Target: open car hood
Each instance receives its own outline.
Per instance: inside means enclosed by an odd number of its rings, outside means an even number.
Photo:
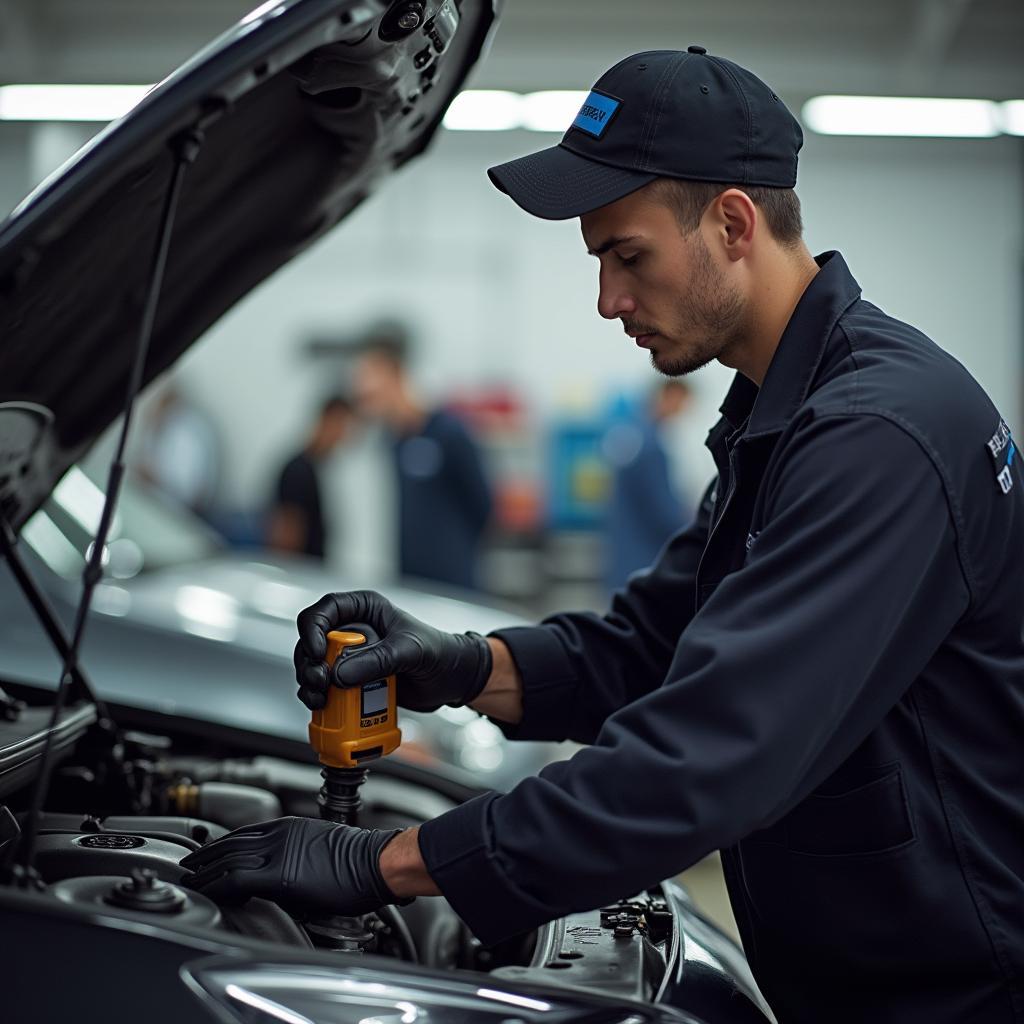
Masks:
[[[479,54],[495,21],[498,0],[275,0],[258,9],[150,91],[131,112],[105,129],[0,224],[0,514],[16,532],[67,470],[122,411],[161,215],[178,148],[190,132],[198,132],[202,145],[184,180],[143,381],[145,385],[174,362],[212,323],[261,281],[339,222],[368,195],[383,176],[423,151]]]

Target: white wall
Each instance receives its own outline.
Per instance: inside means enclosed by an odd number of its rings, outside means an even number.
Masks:
[[[420,374],[426,387],[437,394],[464,385],[506,380],[521,389],[539,415],[546,415],[572,395],[603,396],[653,380],[653,371],[618,328],[596,314],[596,263],[584,254],[577,224],[534,221],[490,186],[486,166],[552,141],[552,137],[517,133],[471,134],[447,133],[426,158],[403,171],[330,237],[285,269],[227,316],[189,356],[182,369],[185,384],[218,416],[232,454],[224,485],[231,500],[249,503],[264,493],[275,458],[302,432],[313,403],[328,385],[297,350],[311,333],[348,332],[384,313],[406,317],[416,325],[422,344]],[[891,313],[922,328],[965,363],[980,380],[1012,423],[1020,424],[1023,333],[1020,291],[1024,226],[1024,148],[1011,138],[970,142],[809,138],[803,156],[798,189],[803,199],[808,241],[814,251],[839,247],[870,298]],[[730,375],[718,365],[697,373],[700,429],[687,432],[695,460]]]
[[[1024,144],[1009,137],[978,141],[842,139],[811,136],[804,150],[799,183],[811,249],[840,248],[868,298],[893,315],[916,325],[959,359],[985,387],[1010,424],[1023,427],[1024,335]]]
[[[266,451],[274,449],[280,434],[300,431],[310,412],[304,403],[324,385],[313,365],[302,369],[298,349],[310,334],[350,331],[384,313],[404,317],[415,325],[420,342],[418,374],[427,390],[437,395],[483,382],[508,382],[518,389],[540,417],[560,406],[603,402],[610,392],[654,381],[654,372],[617,325],[601,320],[596,311],[596,262],[586,256],[576,223],[535,222],[493,189],[483,173],[489,161],[515,155],[548,137],[447,135],[426,160],[405,170],[329,239],[298,260],[220,323],[184,367],[184,382],[208,402],[217,402],[224,427],[242,443],[228,482],[233,495],[243,500],[266,478]],[[245,365],[245,386],[228,395],[219,394],[236,361]],[[268,419],[264,403],[276,402],[279,412]],[[720,391],[724,371],[712,391]]]
[[[338,385],[300,352],[311,334],[353,333],[381,314],[401,316],[415,324],[421,343],[420,378],[437,396],[464,385],[506,381],[520,390],[539,419],[574,403],[601,402],[614,392],[642,387],[656,376],[619,328],[596,315],[596,263],[585,255],[576,222],[550,223],[529,218],[487,182],[486,166],[556,141],[551,135],[443,133],[427,156],[399,173],[332,235],[284,269],[226,316],[180,363],[181,381],[222,427],[227,451],[222,497],[233,504],[251,506],[265,499],[280,458],[298,442],[321,395]],[[813,251],[840,248],[870,300],[923,329],[959,358],[985,386],[1012,425],[1021,426],[1024,341],[1021,294],[1024,240],[1024,145],[1012,138],[976,141],[837,139],[809,135],[802,158],[798,190],[803,200],[808,241]],[[368,535],[386,536],[386,476],[372,473],[366,450],[336,466],[343,518],[362,525]],[[680,460],[692,486],[711,472],[701,443],[731,375],[717,364],[695,374],[700,409],[680,439]],[[83,139],[50,128],[18,147],[30,165],[24,175],[36,181]],[[0,161],[9,188],[17,180],[19,167],[5,131]]]
[[[26,156],[31,141],[31,128],[27,125],[19,123],[4,125],[0,140],[0,220],[18,204],[34,183],[30,178]]]

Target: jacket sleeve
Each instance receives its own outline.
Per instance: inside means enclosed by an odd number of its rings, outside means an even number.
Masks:
[[[679,638],[696,610],[696,572],[707,538],[715,483],[708,488],[691,525],[670,538],[654,567],[631,577],[625,589],[614,593],[610,611],[602,617],[592,613],[564,613],[546,619],[539,626],[507,628],[491,634],[505,641],[523,681],[523,716],[517,725],[495,721],[509,739],[593,742],[608,716],[663,682]]]
[[[483,942],[492,943],[578,909],[593,908],[659,881],[781,817],[833,772],[884,718],[923,669],[970,602],[940,474],[916,442],[888,419],[864,416],[818,418],[789,437],[782,468],[770,484],[763,527],[744,567],[726,577],[683,633],[662,686],[609,717],[594,745],[522,782],[507,794],[481,796],[422,826],[419,840],[427,868],[450,903]]]

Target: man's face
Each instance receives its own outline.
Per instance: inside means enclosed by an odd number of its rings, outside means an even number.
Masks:
[[[673,211],[642,190],[581,217],[582,234],[589,252],[600,259],[599,314],[608,319],[621,319],[626,333],[635,339],[638,346],[649,350],[654,368],[671,377],[686,374],[721,356],[742,337],[746,312],[744,296],[726,275],[728,260],[715,253],[715,237],[712,232],[710,247],[702,227],[685,236]]]
[[[330,411],[324,415],[322,427],[325,445],[329,450],[334,448],[346,440],[353,428],[353,418],[350,412],[340,409]]]
[[[654,405],[654,418],[659,421],[669,420],[682,414],[688,410],[691,404],[692,396],[686,385],[682,381],[666,381],[665,384],[657,395]]]
[[[371,419],[386,418],[393,410],[397,400],[399,381],[398,371],[392,362],[374,353],[367,353],[358,360],[353,373],[353,387],[355,399],[360,412]]]

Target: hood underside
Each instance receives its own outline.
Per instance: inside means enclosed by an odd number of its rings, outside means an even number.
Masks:
[[[494,20],[497,0],[281,0],[261,7],[155,88],[125,117],[110,125],[0,225],[0,514],[17,531],[67,470],[123,409],[164,202],[183,139],[198,131],[199,153],[185,175],[143,381],[147,383],[167,368],[213,323],[251,289],[340,221],[369,194],[382,177],[423,150],[481,51]]]

